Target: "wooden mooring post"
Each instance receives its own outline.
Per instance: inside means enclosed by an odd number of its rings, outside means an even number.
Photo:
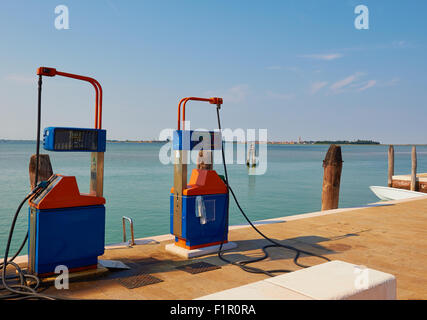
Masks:
[[[389,146],[388,155],[388,187],[392,187],[393,182],[394,168],[394,149],[393,145],[391,145]]]
[[[411,175],[411,179],[410,190],[413,191],[417,191],[417,157],[416,146],[413,146],[412,148],[411,159],[412,157]]]
[[[334,144],[330,146],[323,163],[324,172],[322,192],[322,211],[325,210],[338,209],[339,200],[340,182],[343,162],[342,158],[341,147]]]
[[[45,154],[40,154],[39,157],[39,168],[38,173],[39,171],[38,181],[46,181],[52,176],[53,172],[51,164],[49,155]],[[30,159],[29,168],[29,173],[31,189],[35,187],[36,162],[36,155],[32,155]]]
[[[200,150],[198,155],[197,162],[197,169],[212,170],[213,170],[213,155],[212,151],[208,150]]]

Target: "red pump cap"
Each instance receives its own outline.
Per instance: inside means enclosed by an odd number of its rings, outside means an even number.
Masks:
[[[210,100],[209,102],[210,104],[214,104],[218,105],[219,104],[223,104],[223,99],[218,97],[214,97],[209,99]]]
[[[41,67],[37,69],[37,75],[40,75],[52,77],[56,75],[56,70],[55,68]]]

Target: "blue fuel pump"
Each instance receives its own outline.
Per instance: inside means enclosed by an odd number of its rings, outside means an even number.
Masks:
[[[174,165],[174,185],[171,190],[170,201],[170,231],[175,237],[174,245],[189,250],[204,248],[227,243],[228,225],[228,211],[229,195],[226,183],[213,168],[213,151],[222,149],[222,140],[220,132],[210,131],[197,131],[185,130],[185,105],[189,100],[209,102],[216,105],[218,109],[223,102],[221,98],[202,98],[190,97],[181,100],[178,110],[178,130],[174,131],[173,142],[173,149],[176,161]],[[205,156],[205,163],[192,171],[190,179],[187,185],[187,153],[193,150],[200,150],[199,155]],[[181,103],[183,107],[183,126],[182,131],[180,121]]]
[[[102,105],[102,89],[99,83],[95,79],[83,76],[61,72],[53,68],[40,67],[37,71],[38,77],[46,76],[50,77],[61,76],[85,81],[90,83],[94,86],[96,94],[95,113],[95,128],[48,127],[43,132],[43,146],[45,150],[60,152],[91,152],[91,173],[90,190],[88,194],[80,193],[75,177],[55,174],[47,181],[47,186],[34,194],[29,200],[29,224],[28,269],[29,273],[41,277],[45,277],[54,273],[57,266],[61,265],[65,266],[72,272],[95,268],[97,267],[97,258],[104,253],[105,237],[105,199],[103,195],[103,185],[104,153],[106,149],[106,130],[101,129]]]

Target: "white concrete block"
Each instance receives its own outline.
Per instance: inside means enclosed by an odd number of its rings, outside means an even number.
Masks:
[[[345,262],[336,260],[286,274],[264,280],[299,293],[317,300],[366,299],[385,300],[392,300],[396,299],[396,280],[393,275],[385,273],[379,271]]]
[[[217,253],[220,247],[220,245],[216,245],[202,248],[189,250],[175,245],[176,244],[172,243],[165,246],[165,250],[169,252],[184,258],[192,258],[206,255],[214,253]],[[228,242],[223,244],[222,250],[224,251],[236,248],[237,244],[233,242]]]
[[[286,274],[266,279],[250,284],[222,291],[209,295],[197,299],[204,300],[296,300],[384,300],[392,300],[396,299],[396,278],[392,275],[375,270],[336,260]]]
[[[262,281],[255,282],[250,284],[230,289],[222,291],[209,295],[203,296],[194,300],[313,300],[308,297],[301,294],[262,280]]]

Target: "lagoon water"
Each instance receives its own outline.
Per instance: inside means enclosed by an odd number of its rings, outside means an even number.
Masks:
[[[105,158],[105,168],[104,195],[106,199],[106,243],[122,242],[121,217],[125,215],[134,219],[136,238],[169,233],[169,197],[173,179],[173,166],[160,164],[159,151],[163,144],[115,143],[108,143]],[[237,195],[242,206],[252,220],[257,220],[298,214],[320,210],[323,169],[321,165],[329,146],[323,145],[268,145],[268,169],[264,175],[249,176],[246,166],[241,164],[228,165],[230,184]],[[369,185],[387,185],[387,146],[348,145],[341,147],[344,161],[341,184],[340,208],[364,205],[378,200],[369,189]],[[0,256],[3,255],[12,218],[19,203],[29,191],[28,165],[31,154],[35,153],[35,142],[27,141],[0,141]],[[75,175],[81,192],[89,192],[89,153],[54,153],[41,151],[50,155],[54,172],[66,175]],[[395,146],[395,174],[409,174],[411,166],[411,146]],[[19,246],[27,230],[28,206],[25,206],[20,214],[15,231],[11,251],[12,255]],[[427,146],[418,146],[418,172],[427,172]],[[235,204],[231,200],[230,211],[230,224],[239,224],[244,222]],[[215,164],[215,168],[219,174],[223,173],[222,164]]]

